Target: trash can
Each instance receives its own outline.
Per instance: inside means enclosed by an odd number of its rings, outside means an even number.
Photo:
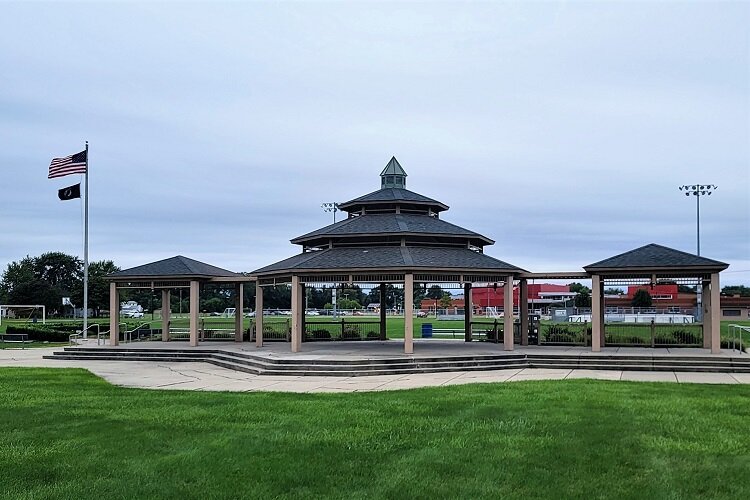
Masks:
[[[432,338],[432,331],[433,333],[432,324],[430,323],[423,323],[422,326],[421,334],[422,338]]]

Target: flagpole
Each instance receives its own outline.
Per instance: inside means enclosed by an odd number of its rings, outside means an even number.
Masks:
[[[84,267],[83,290],[83,338],[87,340],[88,320],[88,208],[89,196],[88,192],[89,182],[89,159],[88,161],[89,148],[88,141],[86,141],[86,158],[84,204],[85,202],[84,215],[85,220],[84,227]]]

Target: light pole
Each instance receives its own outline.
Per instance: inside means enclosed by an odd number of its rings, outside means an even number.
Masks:
[[[334,202],[330,202],[332,203],[322,203],[321,208],[326,212],[333,212],[333,219],[334,225],[336,222],[336,212],[339,211],[339,204]]]
[[[710,196],[714,190],[716,190],[718,186],[715,185],[699,184],[693,185],[685,185],[679,186],[679,190],[687,196],[692,195],[696,197],[696,214],[697,236],[697,255],[700,256],[700,200],[701,196],[709,195]]]

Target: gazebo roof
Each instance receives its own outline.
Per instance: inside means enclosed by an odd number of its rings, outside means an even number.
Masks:
[[[351,208],[367,204],[402,202],[413,204],[433,206],[436,212],[447,210],[450,208],[441,202],[415,192],[402,188],[392,188],[383,188],[343,203],[339,204],[340,209],[346,211]]]
[[[247,278],[242,274],[233,272],[202,262],[179,255],[173,257],[123,270],[108,275],[107,278],[111,280],[128,279],[184,278],[207,279],[233,278],[243,280]]]
[[[333,271],[337,272],[366,270],[373,271],[414,269],[445,270],[466,270],[471,272],[498,271],[523,272],[524,270],[484,254],[473,251],[467,248],[449,247],[416,247],[386,246],[384,247],[339,247],[302,253],[254,271],[253,275],[276,274],[295,271]]]
[[[726,269],[729,265],[725,263],[652,243],[583,267],[587,272],[608,271],[630,271],[689,270],[712,271],[718,272]]]
[[[450,223],[438,218],[419,215],[388,213],[390,214],[368,214],[347,219],[292,239],[292,244],[299,244],[309,241],[329,237],[345,236],[390,235],[402,235],[413,234],[425,236],[459,236],[477,240],[483,244],[493,244],[494,241],[480,234]]]
[[[395,156],[393,156],[381,173],[380,176],[389,175],[400,175],[405,177],[408,175],[403,168],[397,160],[396,160]]]

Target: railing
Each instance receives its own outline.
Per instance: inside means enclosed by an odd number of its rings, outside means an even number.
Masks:
[[[235,337],[235,318],[204,318],[200,320],[199,327],[199,338],[201,341],[208,340],[233,340]]]
[[[264,341],[289,341],[291,338],[291,320],[289,319],[278,321],[273,321],[264,319],[262,336]],[[257,323],[254,322],[252,328],[252,336],[251,340],[255,340]]]
[[[647,324],[631,323],[605,324],[605,345],[614,346],[678,347],[703,347],[703,325],[695,323],[685,324],[661,324],[653,322]]]
[[[133,337],[135,333],[135,341],[152,340],[154,335],[154,329],[151,328],[151,322],[146,322],[137,326],[131,330],[126,330],[122,332],[123,336],[122,343],[129,343],[133,342]]]
[[[503,336],[503,331],[504,324],[502,320],[499,321],[496,319],[490,322],[486,321],[470,321],[471,337],[472,340],[484,340],[498,343]]]
[[[728,349],[737,350],[742,354],[746,351],[746,346],[742,341],[743,333],[750,334],[750,327],[734,324],[729,324],[728,329],[729,337],[726,341],[722,341],[722,347],[726,346]]]
[[[380,340],[380,321],[352,321],[348,322],[342,321],[325,321],[305,322],[304,341],[311,341],[346,340],[348,341],[359,340]]]
[[[552,323],[540,325],[540,345],[576,345],[587,346],[591,333],[591,327],[589,323],[584,322],[582,323]]]

